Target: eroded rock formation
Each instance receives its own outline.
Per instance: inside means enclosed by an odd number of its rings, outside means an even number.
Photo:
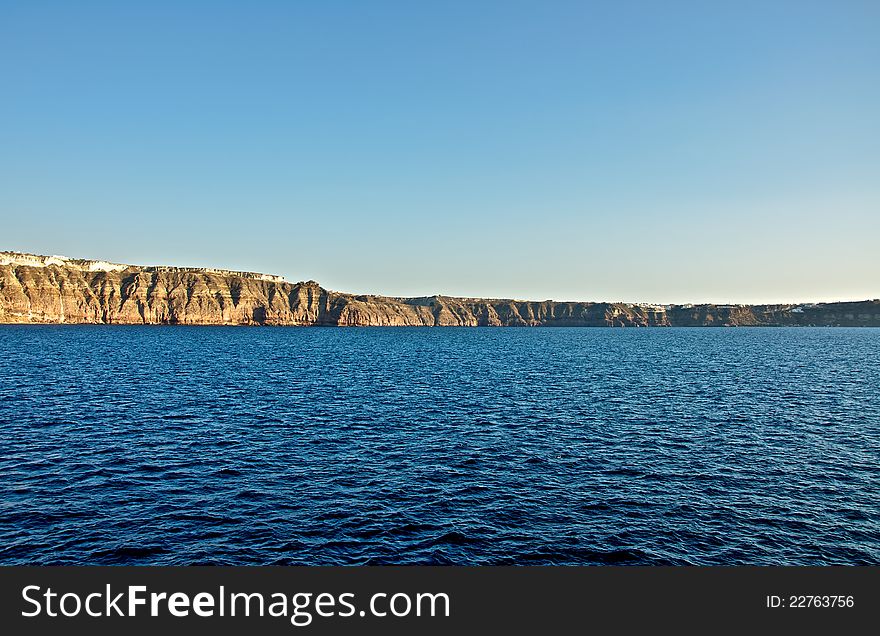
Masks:
[[[167,267],[148,267],[0,252],[0,323],[180,324],[203,325],[457,326],[706,326],[829,325],[880,326],[880,300],[809,305],[677,305],[661,306],[614,303],[535,301],[441,297],[405,298],[357,295],[328,291],[313,281],[291,283],[278,276],[225,270]]]

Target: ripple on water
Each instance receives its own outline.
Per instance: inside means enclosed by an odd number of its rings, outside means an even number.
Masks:
[[[269,329],[0,326],[0,393],[0,564],[616,564],[879,564],[880,549],[880,329]]]

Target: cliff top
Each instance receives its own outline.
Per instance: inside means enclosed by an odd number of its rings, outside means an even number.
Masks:
[[[350,301],[387,304],[402,303],[411,307],[432,307],[436,304],[456,303],[469,304],[475,303],[549,305],[569,304],[604,305],[620,308],[635,308],[647,313],[660,315],[674,311],[735,311],[758,307],[763,311],[789,311],[795,313],[809,312],[825,307],[836,307],[842,309],[857,308],[861,306],[880,304],[880,300],[846,301],[823,303],[788,303],[753,305],[743,304],[686,303],[678,304],[578,301],[563,302],[551,300],[540,301],[505,298],[482,298],[449,296],[444,294],[415,297],[388,296],[379,294],[360,294],[341,292],[333,292],[336,296],[345,297]],[[51,267],[62,267],[87,272],[159,272],[200,273],[244,278],[269,282],[291,284],[284,276],[254,272],[212,268],[165,266],[141,266],[98,260],[78,259],[57,255],[50,256],[10,251],[0,251],[0,266],[44,268]],[[296,286],[322,288],[320,284],[313,280],[298,282]]]
[[[7,251],[2,251],[0,255],[0,265],[10,265],[42,268],[52,266],[66,267],[83,271],[123,271],[129,269],[135,269],[145,271],[180,272],[192,272],[207,273],[226,276],[236,276],[245,278],[275,282],[287,282],[283,276],[262,273],[210,268],[163,266],[142,266],[109,262],[100,260],[76,259],[58,255],[49,256]]]

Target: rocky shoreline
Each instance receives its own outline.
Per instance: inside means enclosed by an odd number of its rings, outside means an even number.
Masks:
[[[0,251],[0,323],[348,326],[591,326],[600,327],[659,326],[880,326],[880,300],[811,304],[745,305],[659,305],[595,302],[528,301],[505,299],[476,299],[441,296],[405,298],[350,294],[326,290],[314,281],[292,283],[274,275],[214,269],[166,267],[146,267]]]

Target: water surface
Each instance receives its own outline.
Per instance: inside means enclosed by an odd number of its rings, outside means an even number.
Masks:
[[[78,326],[0,326],[0,564],[879,564],[880,556],[880,329],[665,329],[247,328]]]

